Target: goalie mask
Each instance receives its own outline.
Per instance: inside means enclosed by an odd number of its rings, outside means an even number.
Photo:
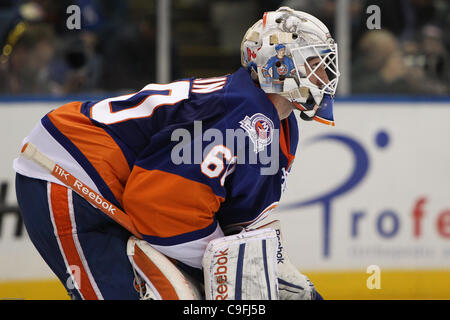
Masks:
[[[287,7],[281,7],[276,11],[268,12],[246,32],[241,44],[241,64],[250,72],[252,77],[266,93],[277,93],[291,101],[301,112],[300,117],[305,120],[315,120],[327,124],[334,125],[333,112],[333,101],[339,77],[337,50],[337,45],[324,24],[312,15],[299,11],[295,11]]]

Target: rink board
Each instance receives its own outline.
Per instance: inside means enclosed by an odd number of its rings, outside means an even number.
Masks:
[[[299,269],[308,274],[324,297],[330,299],[450,299],[450,148],[450,101],[383,101],[339,101],[335,106],[335,128],[299,120],[300,138],[297,155],[287,182],[288,187],[277,209],[271,213],[271,218],[281,220],[290,257]],[[4,212],[0,215],[2,229],[0,235],[0,298],[51,299],[66,299],[68,295],[42,260],[29,240],[25,230],[17,235],[18,214]],[[2,138],[2,156],[0,162],[0,182],[7,182],[6,206],[15,206],[13,160],[19,152],[21,141],[44,114],[63,103],[58,101],[23,102],[9,101],[0,103],[0,134]],[[378,266],[380,288],[369,288],[367,281],[371,274],[366,271],[369,266]]]

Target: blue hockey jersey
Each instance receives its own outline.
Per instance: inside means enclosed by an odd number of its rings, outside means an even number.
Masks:
[[[25,140],[32,142],[45,154],[127,213],[138,230],[150,244],[168,256],[193,267],[200,267],[202,256],[208,242],[235,228],[248,225],[262,218],[277,205],[296,151],[298,136],[297,121],[293,113],[286,119],[280,121],[277,111],[264,91],[255,85],[247,71],[242,68],[233,74],[215,78],[197,78],[183,79],[167,84],[149,84],[138,92],[99,101],[71,102],[48,113]],[[17,172],[28,176],[55,182],[53,177],[25,159],[19,157],[14,165]]]

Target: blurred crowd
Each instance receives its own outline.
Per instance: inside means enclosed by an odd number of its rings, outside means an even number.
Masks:
[[[155,30],[154,1],[94,0],[35,0],[31,1],[11,0],[0,0],[0,31],[2,42],[2,54],[0,58],[0,95],[29,94],[62,95],[83,93],[96,94],[103,92],[126,90],[140,88],[146,84],[155,80]],[[68,28],[67,21],[74,22],[71,17],[74,12],[66,9],[73,4],[80,8],[81,29]]]
[[[0,0],[0,95],[40,94],[47,95],[96,94],[105,92],[134,90],[156,80],[156,25],[156,0]],[[349,0],[351,9],[352,50],[351,55],[351,94],[385,94],[450,95],[450,0]],[[240,38],[242,34],[237,30],[246,30],[254,20],[248,22],[248,14],[233,14],[232,10],[252,10],[255,6],[259,11],[274,10],[282,5],[311,13],[323,21],[334,35],[336,0],[239,0],[172,0],[174,12],[172,25],[180,21],[176,13],[178,5],[185,7],[203,5],[211,8],[209,20],[212,30]],[[369,14],[365,11],[368,5],[379,5],[381,14],[381,30],[368,30],[366,23]],[[76,4],[81,10],[81,30],[67,28],[68,6]],[[183,65],[179,63],[180,54],[174,44],[172,51],[172,80],[184,75]],[[223,46],[235,54],[239,63],[239,53],[235,46]],[[220,15],[223,10],[228,10],[225,22],[218,23],[225,14]],[[173,43],[177,43],[177,28],[173,28]],[[235,41],[223,36],[225,44]],[[234,72],[235,64],[230,67],[230,72]]]
[[[350,6],[352,51],[351,56],[351,94],[450,95],[450,1],[446,0],[349,0]],[[318,17],[333,31],[335,27],[335,14],[337,2],[333,0],[288,0],[283,3],[297,9],[306,11]],[[381,30],[369,30],[367,26],[367,20],[374,12],[367,12],[367,7],[376,4],[380,9]]]

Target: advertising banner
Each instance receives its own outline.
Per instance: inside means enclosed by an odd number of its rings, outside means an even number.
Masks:
[[[450,298],[450,142],[450,102],[410,102],[342,101],[335,104],[335,127],[329,127],[316,122],[306,122],[299,119],[300,140],[291,173],[287,177],[287,188],[278,206],[267,219],[280,219],[290,259],[301,271],[307,273],[326,298],[344,299],[349,298]],[[0,134],[2,138],[0,164],[0,297],[21,298],[68,298],[62,287],[39,255],[29,239],[23,225],[15,196],[12,162],[19,152],[22,140],[43,115],[64,102],[2,102],[0,106]],[[370,280],[378,290],[370,290]],[[370,276],[379,276],[373,282]],[[44,282],[48,288],[41,289]]]

